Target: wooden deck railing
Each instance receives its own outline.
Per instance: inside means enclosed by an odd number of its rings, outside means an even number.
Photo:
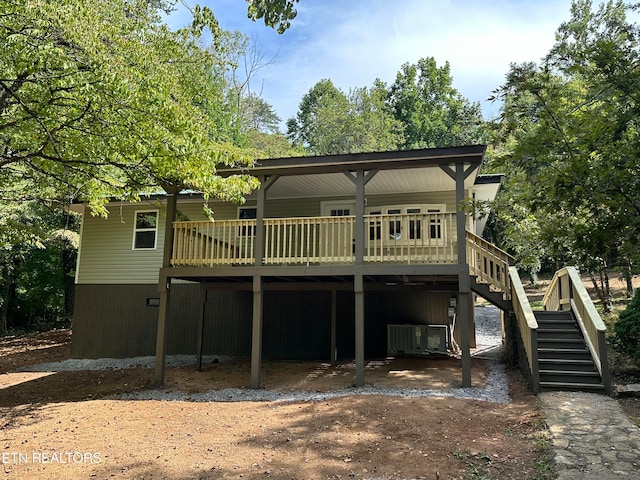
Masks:
[[[437,264],[457,262],[456,215],[452,213],[431,213],[427,214],[365,215],[365,242],[364,261],[372,263],[408,263]],[[350,216],[323,217],[269,218],[264,220],[265,248],[263,263],[275,265],[349,264],[355,262],[355,216]],[[197,222],[174,222],[174,233],[172,266],[246,265],[255,263],[255,220],[222,220]]]
[[[457,248],[456,215],[452,213],[417,213],[413,214],[381,214],[365,216],[365,248],[364,261],[372,263],[423,263],[434,264],[457,263]]]
[[[508,274],[510,278],[511,292],[511,297],[515,315],[524,349],[526,355],[531,377],[530,381],[533,392],[537,394],[539,390],[539,372],[537,342],[537,333],[538,325],[516,268],[514,267],[509,267]]]
[[[509,266],[514,262],[514,258],[507,253],[473,233],[467,231],[467,258],[469,265],[471,274],[476,276],[480,282],[489,283],[498,290],[504,292],[508,298],[511,293]]]
[[[606,327],[590,297],[580,277],[578,270],[574,267],[565,267],[555,274],[542,302],[545,310],[572,310],[583,333],[595,364],[600,374],[604,387],[609,391],[611,387],[611,380],[608,362],[607,349],[605,337]]]

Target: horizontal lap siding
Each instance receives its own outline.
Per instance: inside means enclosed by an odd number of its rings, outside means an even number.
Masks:
[[[150,202],[144,201],[136,204],[110,204],[108,218],[94,217],[86,213],[83,218],[81,244],[78,262],[77,284],[152,284],[158,281],[158,270],[161,266],[165,223],[164,202]],[[321,199],[317,198],[291,199],[268,199],[266,217],[293,217],[322,216],[321,204],[322,200],[351,200],[347,197]],[[449,211],[455,211],[455,196],[450,192],[433,192],[428,194],[402,194],[367,196],[367,207],[390,205],[425,204],[446,204]],[[139,210],[159,210],[159,218],[157,248],[146,250],[132,250],[135,212]],[[179,216],[194,221],[206,220],[202,201],[190,199],[187,201],[180,199],[178,205]],[[213,210],[215,220],[237,219],[239,205],[212,201],[208,206]],[[255,206],[255,202],[247,202],[246,206]]]
[[[165,229],[165,215],[164,206],[154,203],[143,202],[132,205],[109,205],[109,218],[93,217],[86,212],[83,217],[81,244],[77,268],[77,284],[157,284],[159,269],[162,264],[163,244]],[[133,250],[134,220],[136,210],[159,210],[157,241],[156,249],[145,249]],[[179,203],[179,213],[193,220],[206,220],[201,202]],[[236,205],[221,205],[219,215],[227,214],[236,219]]]

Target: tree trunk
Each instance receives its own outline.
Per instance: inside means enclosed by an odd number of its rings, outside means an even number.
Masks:
[[[16,292],[15,275],[20,262],[16,257],[15,257],[3,266],[0,279],[3,281],[0,284],[2,290],[0,293],[2,297],[2,303],[0,306],[0,336],[3,336],[7,334],[9,329],[9,315]]]
[[[72,319],[75,300],[75,273],[77,252],[71,245],[65,242],[61,247],[63,284],[64,294],[64,314],[67,319]]]
[[[634,293],[633,283],[632,266],[630,259],[625,259],[625,264],[622,269],[623,274],[626,284],[626,294],[627,298],[632,298]]]
[[[597,297],[601,303],[603,313],[610,313],[612,310],[612,300],[610,290],[609,279],[605,260],[599,260],[597,267],[597,273],[590,270],[589,275],[596,293]]]
[[[7,273],[8,268],[5,266],[3,266],[0,271],[0,289],[1,287],[0,296],[0,337],[7,335],[8,325],[7,319],[8,315],[9,285],[9,281]]]

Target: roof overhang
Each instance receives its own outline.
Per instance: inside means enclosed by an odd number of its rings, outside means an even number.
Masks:
[[[217,173],[222,176],[228,176],[240,173],[248,173],[263,179],[277,175],[278,179],[269,189],[269,198],[297,198],[354,196],[353,182],[343,173],[360,170],[377,172],[367,184],[366,189],[368,195],[450,191],[455,190],[455,182],[441,167],[461,163],[474,171],[465,180],[465,189],[474,187],[486,149],[485,145],[407,150],[399,151],[299,157],[258,160],[253,168],[244,170],[234,169],[220,169]]]
[[[367,195],[450,191],[455,190],[455,181],[441,168],[462,163],[473,172],[467,176],[464,183],[465,189],[474,189],[477,198],[493,199],[499,185],[499,178],[494,176],[478,176],[486,149],[484,145],[467,146],[333,155],[294,157],[257,160],[253,168],[221,168],[215,173],[223,178],[238,174],[249,174],[262,179],[278,175],[278,179],[269,189],[269,198],[307,198],[352,197],[354,193],[354,184],[344,172],[365,171],[378,171],[367,184],[366,189]],[[200,200],[200,196],[191,192],[187,196],[182,193],[181,202],[190,197]],[[82,211],[81,203],[71,210]],[[164,194],[151,196],[163,198]]]
[[[463,163],[479,166],[482,162],[486,148],[483,144],[470,146],[408,150],[385,152],[376,152],[332,155],[278,158],[274,159],[256,160],[254,167],[248,169],[228,168],[221,168],[216,173],[221,176],[228,176],[240,173],[248,173],[258,177],[276,175],[280,176],[340,173],[345,171],[370,170],[389,170],[434,167]]]

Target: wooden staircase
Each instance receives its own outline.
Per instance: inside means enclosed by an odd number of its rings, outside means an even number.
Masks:
[[[582,333],[571,311],[534,311],[534,315],[538,324],[537,350],[538,356],[538,367],[541,390],[577,390],[597,392],[604,392],[605,388],[595,365],[591,354],[586,344]]]

